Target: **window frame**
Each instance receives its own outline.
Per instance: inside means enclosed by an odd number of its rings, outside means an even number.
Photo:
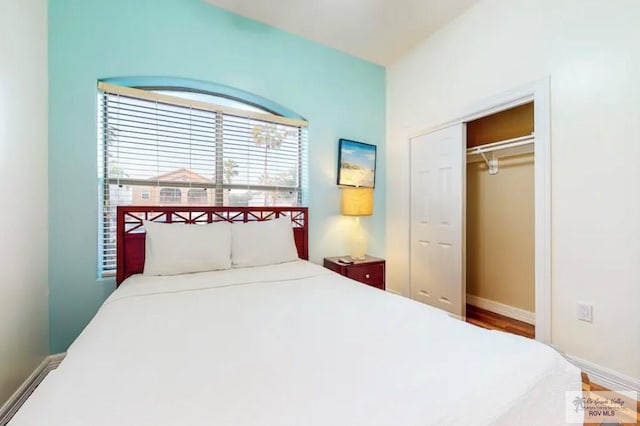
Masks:
[[[230,199],[232,189],[246,190],[249,195],[253,190],[265,193],[265,205],[269,205],[266,194],[276,192],[287,191],[295,194],[294,206],[303,206],[306,199],[307,184],[307,121],[279,115],[271,108],[241,98],[199,89],[191,89],[180,86],[161,86],[125,87],[103,82],[98,82],[98,114],[102,114],[102,125],[98,124],[98,158],[102,165],[99,169],[99,207],[100,211],[98,247],[98,277],[103,278],[114,276],[116,272],[115,255],[108,255],[106,245],[115,245],[115,238],[111,215],[116,206],[123,203],[112,203],[109,186],[129,187],[142,186],[156,188],[158,204],[182,205],[189,206],[197,205],[232,206],[236,204],[225,203],[224,191],[228,190]],[[188,108],[202,109],[215,112],[215,140],[221,143],[215,143],[215,177],[212,183],[204,182],[156,181],[123,177],[110,175],[109,164],[109,133],[107,104],[109,96],[114,94],[135,99]],[[226,182],[224,174],[224,129],[226,117],[247,118],[260,121],[270,124],[291,126],[297,129],[297,160],[296,181],[294,186],[254,184],[235,184]],[[245,111],[238,108],[222,106],[211,103],[179,97],[179,92],[187,92],[229,99],[263,111],[258,112],[251,110]],[[201,203],[191,203],[188,195],[191,188],[214,190],[214,196]],[[161,201],[161,191],[167,188],[176,188],[181,193],[181,199],[175,202]],[[155,202],[150,195],[145,202]],[[233,199],[241,199],[240,194],[236,193]],[[178,96],[165,94],[172,91]],[[152,189],[145,193],[154,194]],[[108,266],[113,263],[113,267]]]

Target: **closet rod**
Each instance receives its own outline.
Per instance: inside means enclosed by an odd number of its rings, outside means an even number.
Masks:
[[[504,149],[516,147],[526,145],[534,142],[534,135],[533,133],[530,135],[524,136],[505,140],[469,148],[467,150],[467,155],[475,155],[483,153],[496,151]]]

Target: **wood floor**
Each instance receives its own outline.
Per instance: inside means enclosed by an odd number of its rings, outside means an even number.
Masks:
[[[504,331],[530,338],[535,338],[535,328],[533,325],[506,317],[492,312],[469,305],[467,305],[466,318],[467,322],[487,329]]]
[[[530,338],[535,338],[535,327],[532,325],[472,306],[467,305],[466,318],[467,322],[487,329],[504,331]],[[590,381],[586,374],[582,372],[582,389],[585,397],[589,396],[590,392],[597,395],[600,392],[606,392],[611,390]],[[632,425],[640,425],[640,401],[637,405],[638,410],[635,423],[629,415],[621,414],[620,423],[616,423],[623,426]],[[594,423],[585,423],[584,426],[601,426]]]

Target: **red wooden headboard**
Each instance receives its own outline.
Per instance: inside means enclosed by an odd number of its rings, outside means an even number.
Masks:
[[[188,224],[207,223],[224,221],[233,222],[264,221],[288,215],[291,219],[294,237],[300,258],[308,260],[308,209],[304,207],[217,207],[213,206],[201,207],[181,206],[169,207],[147,206],[117,206],[117,263],[116,286],[129,276],[143,271],[145,256],[145,234],[143,226],[143,220],[170,223],[183,223]]]

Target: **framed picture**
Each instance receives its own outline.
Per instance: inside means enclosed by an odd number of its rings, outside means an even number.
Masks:
[[[375,184],[376,156],[376,146],[374,145],[343,139],[339,139],[338,171],[337,184],[341,186],[348,186],[374,188]]]

